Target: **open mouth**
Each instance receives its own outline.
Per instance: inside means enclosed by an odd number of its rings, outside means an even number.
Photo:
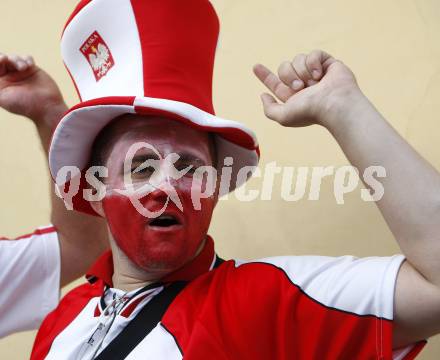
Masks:
[[[149,224],[149,226],[165,228],[170,227],[176,225],[180,225],[179,221],[175,216],[171,215],[162,215],[152,220]]]

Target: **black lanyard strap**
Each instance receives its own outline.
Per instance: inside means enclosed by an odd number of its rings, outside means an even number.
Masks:
[[[171,303],[180,292],[186,286],[187,282],[178,281],[173,283],[166,287],[147,304],[142,309],[138,314],[124,329],[95,359],[104,360],[120,360],[126,358],[128,355],[157,325]]]

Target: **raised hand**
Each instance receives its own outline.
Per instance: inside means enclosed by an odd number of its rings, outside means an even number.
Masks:
[[[291,127],[301,127],[316,124],[323,124],[330,111],[338,111],[336,104],[342,101],[348,101],[347,96],[361,93],[353,73],[347,66],[327,53],[321,50],[314,50],[307,55],[299,54],[291,61],[285,61],[278,67],[278,76],[273,73],[264,65],[258,64],[254,66],[254,73],[263,84],[270,90],[273,95],[265,93],[261,96],[266,116],[284,126]]]
[[[48,126],[53,127],[59,119],[59,117],[52,114],[59,114],[67,109],[60,91],[53,79],[44,71],[35,65],[34,61],[31,56],[27,56],[23,57],[14,55],[7,55],[0,53],[0,106],[9,112],[27,117],[33,120],[38,127],[43,126]]]

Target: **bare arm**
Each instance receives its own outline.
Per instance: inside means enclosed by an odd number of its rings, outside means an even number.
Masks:
[[[395,318],[396,330],[394,334],[394,345],[399,347],[440,333],[440,174],[411,147],[390,125],[362,94],[357,92],[351,95],[346,94],[344,103],[339,106],[340,114],[334,117],[328,116],[325,121],[325,125],[333,135],[352,164],[356,166],[361,172],[370,165],[379,165],[385,167],[387,176],[381,179],[384,189],[384,195],[377,205],[407,260],[401,267],[397,280],[395,302]]]
[[[49,148],[52,131],[67,110],[67,107],[57,86],[49,75],[35,65],[31,57],[8,56],[0,53],[0,106],[7,111],[30,118],[36,126],[46,156]],[[82,275],[93,262],[108,246],[106,231],[104,222],[98,218],[66,210],[63,201],[54,194],[52,181],[50,181],[52,211],[51,212],[51,222],[57,229],[61,252],[61,286],[65,285]]]
[[[307,55],[298,55],[292,62],[284,63],[280,66],[278,77],[261,65],[255,67],[255,73],[278,98],[282,103],[278,103],[270,94],[264,94],[262,98],[266,115],[285,126],[293,127],[319,124],[327,128],[334,137],[350,161],[361,172],[367,167],[373,165],[383,166],[386,170],[387,178],[380,178],[385,190],[384,196],[376,203],[407,260],[399,271],[396,288],[395,305],[395,323],[394,344],[396,348],[440,333],[440,174],[411,147],[390,125],[373,106],[360,90],[353,74],[347,66],[322,51],[315,51]],[[294,80],[301,80],[302,84],[295,90],[292,85]],[[318,70],[320,74],[313,78],[313,70]]]

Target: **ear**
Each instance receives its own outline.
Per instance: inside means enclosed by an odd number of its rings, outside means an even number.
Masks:
[[[102,201],[89,201],[90,205],[95,212],[104,218],[105,218],[105,214],[103,208]]]

